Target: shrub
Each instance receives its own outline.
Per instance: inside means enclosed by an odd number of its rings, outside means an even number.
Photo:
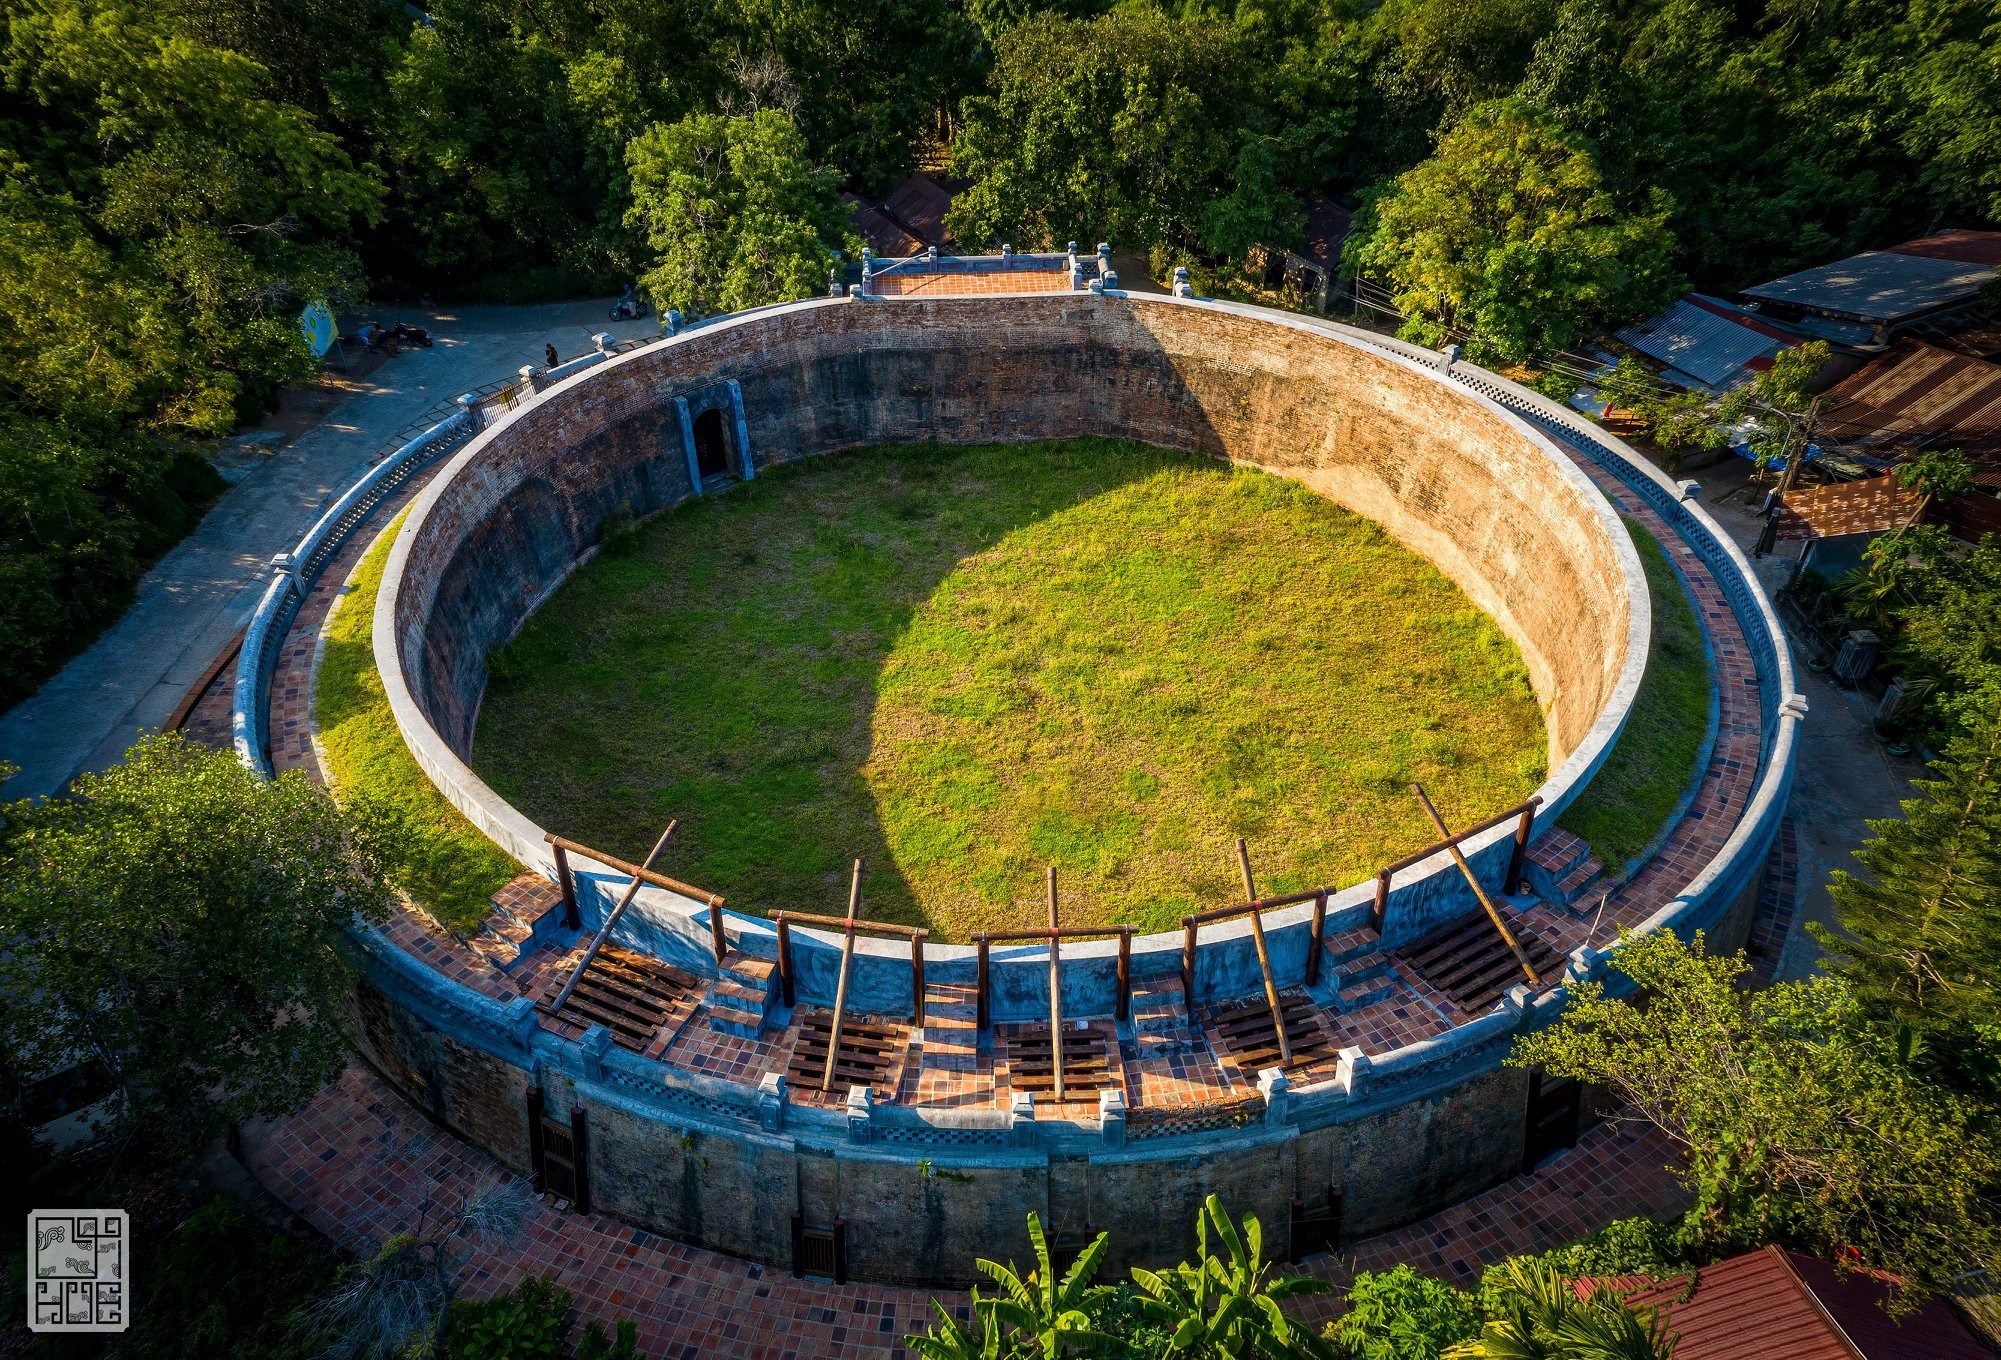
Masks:
[[[1330,1327],[1330,1338],[1348,1360],[1436,1360],[1447,1347],[1470,1338],[1480,1329],[1480,1315],[1470,1295],[1441,1281],[1422,1274],[1406,1263],[1386,1272],[1359,1273],[1348,1294],[1350,1311]]]

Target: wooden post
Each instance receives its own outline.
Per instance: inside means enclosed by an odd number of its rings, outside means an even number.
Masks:
[[[544,1126],[545,1095],[541,1086],[531,1086],[527,1092],[527,1110],[529,1125],[529,1158],[531,1166],[531,1182],[533,1190],[539,1194],[546,1190],[545,1177],[544,1148],[545,1131]]]
[[[1117,967],[1117,978],[1118,992],[1116,1018],[1121,1021],[1129,1021],[1131,1017],[1131,983],[1130,968],[1132,935],[1134,928],[1128,925],[1120,927]]]
[[[990,1021],[989,980],[990,945],[988,937],[984,932],[976,937],[977,954],[976,963],[976,1032],[983,1033],[988,1029]]]
[[[552,1014],[559,1012],[610,934],[613,927],[636,896],[643,881],[638,875],[634,875],[625,892],[610,914],[605,918],[594,938],[550,1008]],[[650,869],[661,853],[678,824],[677,820],[670,822],[643,864],[643,868]]]
[[[727,940],[725,935],[722,902],[712,899],[709,906],[709,915],[713,949],[717,963],[721,965],[727,952]]]
[[[1292,1056],[1262,923],[1262,912],[1254,908],[1249,914],[1254,944],[1260,967],[1279,1050],[1282,1068],[1292,1066]],[[1237,840],[1237,849],[1247,902],[1255,903],[1257,899],[1252,871],[1245,840],[1240,836]]]
[[[1184,988],[1184,1005],[1192,1019],[1196,1005],[1195,977],[1197,938],[1197,924],[1193,916],[1183,917],[1182,979]]]
[[[1372,924],[1379,936],[1383,933],[1390,892],[1392,871],[1384,867],[1377,875],[1374,900],[1372,908]]]
[[[928,931],[920,929],[911,938],[914,1005],[914,1024],[920,1029],[924,1026],[926,1013],[926,990],[924,944]]]
[[[561,888],[565,911],[563,922],[566,929],[578,929],[581,922],[573,875],[566,850],[560,845],[555,845],[554,852],[559,887]]]
[[[856,935],[856,924],[861,902],[861,888],[864,860],[858,857],[854,863],[834,1010],[829,1033],[829,1045],[821,1085],[822,1092],[830,1091],[835,1070]]]
[[[1066,1099],[1062,1048],[1063,1032],[1059,940],[1059,905],[1056,867],[1052,865],[1047,868],[1047,886],[1049,925],[1049,977],[1054,1099],[1059,1104]]]
[[[1505,894],[1526,891],[1524,880],[1525,862],[1536,804],[1533,799],[1521,811],[1513,842],[1506,879],[1503,889]]]
[[[1442,837],[1446,838],[1446,847],[1496,929],[1515,955],[1532,987],[1540,987],[1540,979],[1529,959],[1479,883],[1452,835],[1420,785],[1413,783],[1411,788]]]
[[[788,1008],[795,1005],[795,983],[791,951],[791,926],[781,911],[775,919],[777,942],[777,965],[781,988],[782,1003]]]
[[[1327,900],[1327,891],[1323,889],[1315,893],[1305,974],[1306,985],[1311,986],[1317,983],[1320,973]]]
[[[587,1117],[585,1109],[581,1104],[575,1104],[571,1112],[572,1151],[574,1161],[574,1196],[572,1202],[575,1212],[587,1214],[591,1212],[591,1205]]]

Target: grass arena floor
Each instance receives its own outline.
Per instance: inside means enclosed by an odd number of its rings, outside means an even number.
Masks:
[[[660,866],[751,911],[840,909],[853,856],[865,856],[867,915],[931,927],[940,939],[1045,921],[1043,866],[1059,866],[1067,921],[1168,928],[1185,912],[1240,897],[1232,838],[1249,838],[1263,892],[1350,882],[1435,837],[1406,786],[1422,780],[1449,820],[1466,821],[1525,797],[1545,773],[1545,731],[1519,655],[1503,633],[1435,569],[1366,521],[1283,479],[1137,444],[1091,439],[1027,445],[876,448],[805,460],[615,534],[491,661],[471,764],[495,789],[547,828],[636,860],[670,817],[681,825]]]

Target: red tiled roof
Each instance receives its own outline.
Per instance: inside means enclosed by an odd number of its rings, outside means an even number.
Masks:
[[[1989,265],[2001,265],[2001,232],[1955,229],[1889,247],[1893,253]]]
[[[1870,1272],[1840,1272],[1824,1261],[1772,1246],[1698,1269],[1692,1285],[1687,1274],[1635,1287],[1631,1278],[1575,1282],[1580,1298],[1606,1284],[1625,1294],[1631,1306],[1654,1309],[1677,1336],[1674,1360],[1993,1360],[1943,1300],[1933,1299],[1899,1322],[1883,1309],[1891,1288],[1884,1277]]]

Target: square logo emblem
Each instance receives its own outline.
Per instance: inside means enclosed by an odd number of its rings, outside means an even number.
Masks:
[[[37,1333],[123,1332],[128,1324],[127,1304],[130,1279],[128,1215],[122,1210],[62,1209],[31,1211],[27,1222],[28,1328]]]

